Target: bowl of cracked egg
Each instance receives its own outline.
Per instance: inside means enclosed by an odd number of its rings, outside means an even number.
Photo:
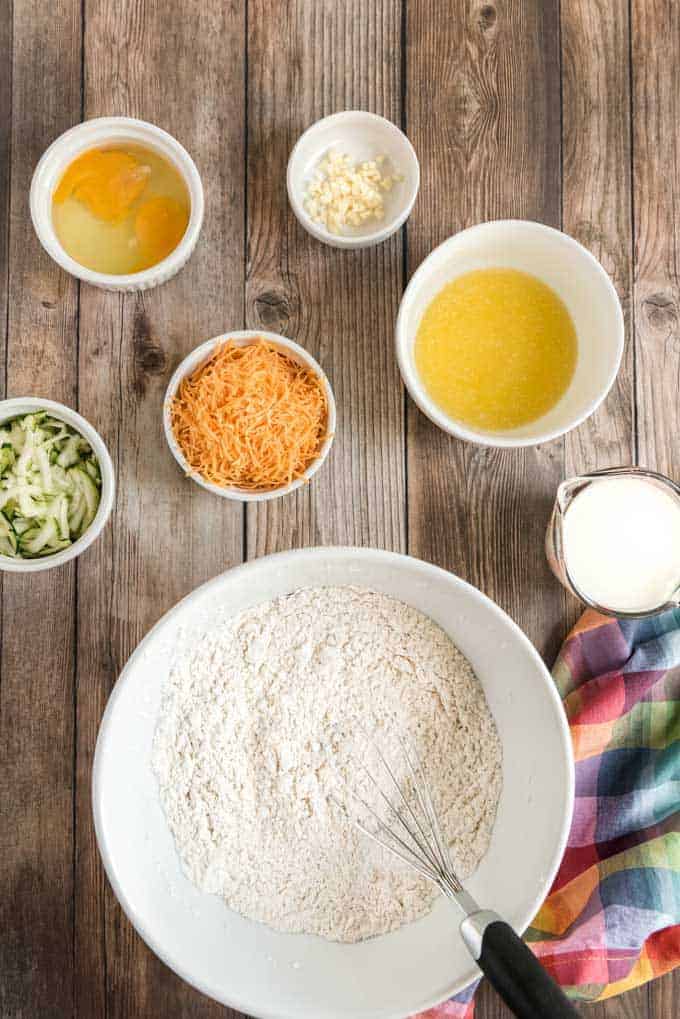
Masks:
[[[380,116],[363,111],[345,111],[324,118],[314,123],[299,139],[290,156],[287,172],[287,189],[292,208],[301,225],[315,238],[333,247],[356,249],[379,244],[397,231],[408,218],[417,197],[420,175],[418,159],[408,138],[396,125]]]
[[[31,217],[40,242],[51,257],[70,274],[100,288],[117,291],[146,290],[168,280],[180,270],[193,252],[202,226],[204,206],[203,189],[198,171],[188,152],[170,134],[151,124],[124,116],[94,119],[73,127],[56,139],[43,155],[33,175],[30,196]]]

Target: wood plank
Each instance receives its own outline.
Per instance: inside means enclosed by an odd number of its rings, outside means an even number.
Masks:
[[[162,399],[170,374],[180,359],[202,340],[242,324],[244,273],[244,129],[243,94],[245,17],[242,4],[211,0],[195,7],[178,0],[110,4],[103,0],[88,0],[85,6],[85,117],[120,114],[142,117],[170,131],[185,145],[199,166],[206,194],[206,217],[198,247],[186,268],[171,282],[144,294],[117,296],[82,287],[81,299],[80,403],[82,412],[101,430],[112,452],[119,484],[112,526],[78,566],[77,848],[77,967],[76,1000],[79,1015],[156,1019],[157,1015],[205,1017],[230,1014],[174,976],[145,946],[124,917],[105,881],[96,850],[90,812],[90,774],[97,727],[111,686],[132,649],[157,618],[190,589],[242,559],[243,514],[240,506],[210,495],[182,477],[165,444],[161,423]]]
[[[560,226],[560,98],[559,6],[556,2],[452,5],[442,0],[418,0],[408,3],[406,119],[408,132],[421,159],[422,180],[419,207],[408,225],[408,268],[409,276],[433,247],[458,230],[484,220],[507,217],[530,218]],[[563,473],[564,449],[562,440],[524,451],[500,451],[465,444],[438,431],[409,401],[408,416],[408,496],[409,552],[444,566],[478,586],[508,610],[549,660],[561,641],[564,595],[548,571],[543,550],[543,535],[554,493]],[[481,1019],[511,1016],[509,1011],[485,982],[477,994],[476,1016]]]
[[[584,244],[601,262],[613,280],[623,307],[626,326],[626,344],[621,371],[607,400],[589,420],[566,437],[566,466],[569,474],[606,466],[635,462],[633,399],[634,339],[631,316],[632,275],[631,140],[629,74],[630,29],[627,0],[562,0],[561,10],[563,125],[563,229]]]
[[[680,205],[680,141],[677,128],[680,118],[680,108],[675,69],[680,58],[680,6],[655,0],[634,0],[631,6],[633,145],[634,292],[633,312],[636,340],[636,384],[638,451],[639,462],[680,480],[680,449],[677,439],[680,420],[678,385],[680,374],[680,240],[676,227]],[[680,992],[680,970],[635,992],[641,1013],[646,1008],[650,1019],[663,1019],[672,1014]]]
[[[634,204],[635,256],[634,314],[636,335],[639,457],[642,464],[680,478],[680,450],[677,440],[680,412],[678,400],[678,378],[680,370],[680,244],[677,233],[677,216],[680,205],[680,142],[676,128],[680,111],[680,100],[673,70],[674,60],[680,56],[680,8],[654,0],[637,1],[632,4]]]
[[[0,226],[0,397],[4,397],[6,383],[5,374],[9,273],[9,229],[10,203],[12,96],[12,51],[13,13],[11,5],[5,3],[0,10],[0,52],[9,55],[0,65],[0,123],[2,127],[0,135]],[[0,607],[2,578],[0,575]]]
[[[644,985],[628,991],[624,994],[599,1002],[589,1004],[584,1014],[590,1019],[633,1019],[669,1019],[673,1011],[658,1012],[654,1010],[650,1003],[649,996],[650,986]]]
[[[630,27],[627,0],[618,0],[613,4],[604,0],[563,0],[561,7],[563,159],[563,229],[584,244],[599,259],[615,283],[623,308],[627,340],[621,370],[608,398],[588,421],[565,437],[565,474],[570,476],[606,466],[635,463],[634,406],[635,343],[631,312],[632,290],[632,204],[629,68]],[[575,622],[583,607],[576,599],[569,597],[567,626]]]
[[[677,1011],[677,1004],[680,993],[680,974],[677,969],[663,977],[655,980],[637,992],[639,1007],[638,1016],[644,1016],[646,1008],[649,1019],[667,1019]],[[606,1019],[615,1019],[614,1013],[610,1012]]]
[[[8,55],[0,66],[0,142],[0,216],[0,399],[6,396],[6,361],[8,318],[9,262],[9,239],[11,156],[12,62],[13,11],[11,5],[5,3],[0,10],[0,51]],[[2,632],[3,584],[4,573],[0,573],[0,637]],[[2,707],[2,651],[0,646],[0,713]],[[0,988],[0,1005],[3,999],[3,992]],[[2,719],[0,714],[0,735],[2,732]],[[0,968],[4,958],[0,953]]]
[[[400,8],[389,0],[343,0],[335,4],[319,4],[309,0],[292,5],[255,0],[249,4],[248,91],[248,230],[247,326],[278,331],[294,339],[315,355],[329,375],[338,405],[338,429],[329,460],[311,484],[291,497],[247,509],[248,556],[304,545],[355,544],[405,550],[405,507],[403,400],[393,349],[393,327],[401,291],[402,240],[399,236],[376,248],[359,252],[333,250],[310,237],[296,221],[286,199],[285,176],[288,156],[299,135],[317,118],[342,109],[365,108],[400,122]]]
[[[99,867],[90,820],[89,777],[97,725],[110,687],[130,650],[165,608],[201,580],[242,557],[241,513],[181,484],[163,444],[157,420],[162,392],[173,365],[192,345],[243,318],[243,45],[245,29],[243,5],[204,4],[197,16],[172,3],[87,0],[86,115],[126,112],[152,119],[176,133],[196,157],[210,191],[205,231],[197,254],[179,279],[141,298],[108,296],[82,288],[79,409],[104,433],[117,463],[121,489],[113,525],[78,564],[78,607],[75,908],[72,912],[73,652],[75,577],[73,568],[7,584],[0,668],[0,799],[12,823],[0,830],[0,924],[1,1016],[203,1016],[227,1014],[184,986],[147,952],[120,913]],[[405,547],[403,415],[390,334],[400,292],[402,241],[357,256],[323,249],[303,233],[288,210],[281,182],[289,149],[308,122],[334,109],[358,104],[400,119],[399,13],[386,1],[344,0],[336,5],[251,3],[247,322],[294,336],[320,357],[336,386],[342,425],[331,461],[306,493],[249,513],[248,552],[254,554],[292,545],[343,541]],[[655,0],[633,0],[637,366],[631,338],[616,389],[596,418],[561,443],[527,454],[490,455],[445,439],[409,408],[410,551],[436,559],[482,585],[507,607],[548,654],[561,639],[565,615],[543,573],[527,607],[523,599],[537,563],[522,563],[562,473],[632,457],[632,384],[640,397],[640,460],[678,475],[676,458],[679,293],[674,218],[678,186],[678,101],[671,84],[672,56],[659,50],[659,37],[677,49],[679,12]],[[448,233],[479,218],[516,213],[558,223],[554,136],[555,4],[458,4],[409,0],[407,122],[423,163],[423,191],[409,229],[409,271]],[[0,118],[14,69],[9,270],[0,273],[0,315],[9,291],[9,396],[28,391],[76,402],[77,287],[44,257],[30,227],[25,196],[34,163],[50,139],[80,117],[80,4],[62,0],[46,16],[35,0],[15,5],[15,57],[0,68]],[[603,259],[625,303],[631,287],[630,219],[627,210],[627,6],[562,0],[564,226]],[[665,1019],[680,988],[677,974],[587,1010],[596,1017]],[[169,565],[164,535],[188,519],[191,541]],[[58,636],[24,625],[37,606],[63,621]],[[487,987],[478,995],[477,1019],[509,1015]],[[12,26],[10,4],[0,10],[0,50]],[[0,134],[0,190],[9,157]],[[188,38],[200,41],[199,70]],[[49,79],[49,95],[34,87]]]
[[[0,671],[0,800],[4,822],[0,826],[0,973],[0,1014],[8,1019],[71,1015],[73,1010],[73,733],[75,568],[70,566],[31,575],[4,574]],[[28,207],[29,186],[35,163],[52,139],[80,117],[80,2],[69,0],[47,7],[35,0],[13,6],[12,92],[11,159],[9,202],[7,395],[39,395],[74,405],[76,388],[77,287],[45,255],[32,229]],[[5,18],[12,5],[3,5],[3,29],[7,40]]]
[[[560,187],[559,18],[557,3],[461,5],[422,1],[408,4],[406,116],[409,134],[421,158],[422,180],[419,208],[408,225],[408,270],[410,274],[433,247],[458,230],[479,221],[505,217],[531,218],[559,226]],[[409,402],[408,421],[408,492],[409,552],[449,568],[489,594],[515,618],[549,660],[555,654],[561,638],[563,595],[548,570],[543,550],[543,535],[555,490],[563,474],[564,452],[562,440],[523,451],[486,449],[460,442],[437,429]]]
[[[631,138],[629,76],[630,23],[627,0],[619,0],[615,4],[585,0],[562,0],[563,136],[563,227],[597,256],[614,281],[623,306],[627,341],[621,370],[610,396],[592,418],[566,437],[566,473],[572,475],[586,470],[635,461],[634,408],[634,377],[635,349],[631,310],[632,280]],[[588,1006],[588,1014],[599,1019],[647,1016],[647,988],[639,988],[620,997]],[[568,600],[573,620],[582,610],[576,601]]]

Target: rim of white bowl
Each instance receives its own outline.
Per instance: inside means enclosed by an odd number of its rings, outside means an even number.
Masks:
[[[173,374],[167,387],[163,403],[163,426],[167,443],[175,459],[185,475],[206,490],[220,497],[242,502],[262,502],[287,495],[308,483],[326,460],[335,436],[337,417],[335,398],[329,381],[325,373],[314,357],[297,343],[278,334],[262,330],[237,330],[224,333],[207,340],[192,350],[180,363]],[[229,340],[235,340],[239,346],[245,346],[260,337],[266,339],[293,355],[295,359],[313,370],[322,382],[327,404],[327,434],[318,455],[302,476],[287,486],[251,492],[233,487],[221,487],[205,480],[191,470],[176,441],[172,428],[170,416],[171,401],[183,379],[206,361],[215,349]]]
[[[358,249],[374,246],[386,240],[401,228],[410,215],[419,192],[420,182],[420,164],[414,148],[408,136],[394,123],[381,115],[361,110],[346,110],[331,114],[316,121],[308,127],[298,139],[290,154],[287,166],[286,181],[289,201],[296,217],[305,230],[321,242],[333,247],[347,249]],[[299,149],[304,140],[324,126],[349,120],[358,117],[378,123],[399,138],[413,167],[415,182],[412,191],[400,212],[381,228],[372,232],[359,235],[348,235],[334,234],[312,220],[297,197],[293,181],[294,160]]]
[[[464,588],[510,626],[535,662],[544,678],[549,697],[556,709],[563,753],[567,766],[567,785],[560,834],[553,853],[549,869],[541,875],[534,898],[523,914],[516,928],[520,935],[527,928],[543,903],[557,873],[565,851],[574,809],[575,768],[571,735],[564,707],[556,686],[542,657],[519,625],[496,603],[479,589],[456,575],[436,565],[409,555],[370,547],[340,546],[315,546],[307,548],[287,550],[256,558],[234,566],[194,589],[167,611],[145,635],[127,660],[111,691],[98,730],[92,770],[91,793],[96,840],[107,877],[123,910],[138,933],[156,956],[186,982],[214,1000],[239,1011],[250,1012],[253,1006],[251,1001],[236,997],[227,1000],[206,982],[195,978],[162,948],[142,921],[119,881],[106,841],[100,771],[103,745],[115,711],[116,704],[136,660],[142,658],[156,631],[160,631],[179,612],[185,603],[195,598],[199,592],[219,587],[225,576],[261,568],[264,562],[283,562],[290,559],[351,556],[395,562],[408,561],[425,577],[443,574]],[[470,979],[467,975],[463,980],[454,981],[451,985],[419,1004],[418,1013],[434,1007],[469,986]],[[270,1008],[263,1010],[259,1008],[258,1019],[280,1019],[281,1011]],[[391,1019],[407,1019],[414,1011],[392,1013]]]
[[[145,290],[167,281],[183,268],[195,248],[202,226],[204,215],[204,194],[201,178],[193,159],[177,139],[158,126],[136,118],[122,117],[102,117],[85,121],[70,128],[53,141],[40,158],[32,177],[29,204],[34,229],[44,249],[70,275],[100,288],[117,291]],[[191,206],[189,222],[182,238],[176,248],[165,258],[154,266],[136,273],[117,275],[90,270],[68,255],[57,238],[51,215],[51,198],[55,187],[70,163],[83,152],[98,145],[124,140],[148,146],[168,158],[181,175],[188,192]]]
[[[609,275],[599,261],[585,246],[565,232],[533,220],[505,219],[480,223],[453,234],[430,252],[420,264],[408,283],[401,300],[395,327],[395,342],[397,359],[402,379],[412,399],[423,413],[442,430],[469,443],[495,448],[522,448],[536,446],[563,436],[581,424],[594,413],[610,392],[619,372],[624,349],[625,333],[623,313],[619,296]],[[575,416],[567,425],[531,435],[517,436],[507,433],[498,434],[474,430],[447,416],[427,394],[413,362],[412,347],[404,322],[409,306],[420,283],[429,273],[434,257],[465,235],[486,232],[518,225],[553,235],[584,257],[603,284],[612,301],[617,321],[616,337],[617,345],[616,356],[606,382],[597,396],[581,414]]]
[[[79,556],[98,538],[105,526],[112,511],[115,495],[115,474],[111,457],[103,440],[95,428],[76,411],[59,402],[33,397],[15,397],[0,401],[0,425],[10,419],[28,413],[44,410],[77,430],[90,444],[98,460],[102,483],[99,505],[93,521],[80,538],[67,548],[40,559],[11,559],[0,555],[0,570],[6,572],[29,573],[55,568]]]

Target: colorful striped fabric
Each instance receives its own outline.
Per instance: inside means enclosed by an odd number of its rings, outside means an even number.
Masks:
[[[553,671],[570,722],[576,763],[576,797],[573,821],[565,855],[551,892],[525,937],[545,966],[573,998],[589,1001],[605,999],[648,981],[680,965],[680,609],[645,620],[621,622],[588,610],[568,636]],[[472,1019],[475,984],[453,999],[421,1015],[432,1019]]]

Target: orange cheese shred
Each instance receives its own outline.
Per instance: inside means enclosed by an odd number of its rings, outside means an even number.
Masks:
[[[303,475],[318,456],[327,434],[328,409],[323,385],[316,373],[296,362],[262,337],[244,347],[227,340],[203,365],[182,381],[171,403],[170,411],[173,433],[190,469],[205,480],[221,487],[234,487],[254,491],[286,486]]]

